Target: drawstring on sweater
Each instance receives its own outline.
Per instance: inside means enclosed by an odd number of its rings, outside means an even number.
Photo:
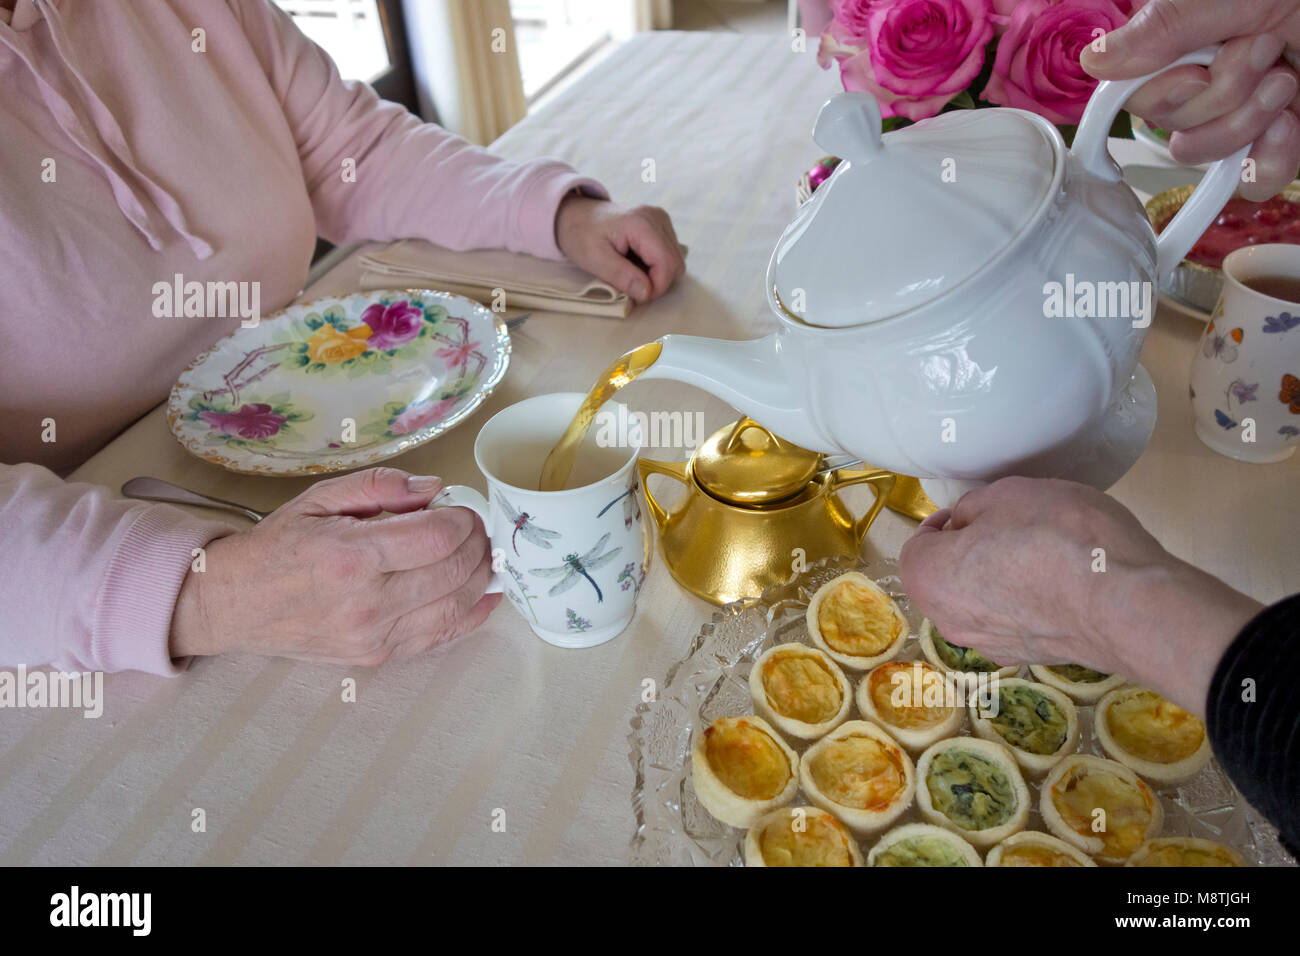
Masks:
[[[178,202],[172,194],[140,169],[116,119],[77,66],[62,22],[51,0],[30,0],[49,28],[53,47],[80,95],[84,110],[88,113],[96,135],[91,135],[71,104],[39,70],[30,55],[14,41],[12,31],[0,29],[0,41],[28,66],[39,87],[43,99],[60,127],[86,156],[100,168],[108,180],[119,209],[156,252],[163,244],[146,205],[146,200],[183,240],[200,260],[209,258],[213,251],[210,244],[190,230]]]

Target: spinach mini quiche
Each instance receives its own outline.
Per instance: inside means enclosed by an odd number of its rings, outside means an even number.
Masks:
[[[1001,667],[977,651],[948,642],[927,617],[922,623],[919,634],[920,647],[925,658],[932,664],[946,673],[975,674],[995,674],[1002,678],[1015,676],[1020,671],[1019,664]]]
[[[924,823],[914,823],[900,826],[884,834],[867,856],[867,867],[978,867],[984,865],[974,847],[959,836],[944,828]]]
[[[720,717],[697,735],[692,748],[692,770],[694,789],[700,802],[709,813],[721,822],[740,828],[748,827],[766,813],[791,802],[798,787],[798,756],[766,721],[756,716]]]
[[[1077,708],[1063,692],[1042,684],[1017,678],[996,681],[992,706],[986,713],[981,702],[971,703],[972,730],[979,737],[1004,744],[1010,748],[1020,766],[1029,774],[1036,776],[1046,773],[1060,758],[1075,751],[1079,738]]]
[[[1065,693],[1078,704],[1096,703],[1103,695],[1125,683],[1124,676],[1104,673],[1078,664],[1055,664],[1051,665],[1030,665],[1031,674],[1038,681]]]
[[[851,834],[833,815],[815,807],[806,806],[777,809],[761,817],[747,833],[744,843],[744,861],[746,867],[851,867],[864,865],[862,854]]]
[[[921,755],[917,768],[917,802],[923,818],[929,822],[952,830],[977,847],[988,847],[1023,829],[1027,823],[1030,806],[1030,794],[1011,751],[1004,745],[979,738],[953,738],[933,744]]]

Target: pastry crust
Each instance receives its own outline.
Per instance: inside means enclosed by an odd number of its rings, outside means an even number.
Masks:
[[[914,766],[909,756],[888,733],[873,723],[856,720],[845,723],[805,751],[800,762],[799,782],[811,802],[834,815],[859,836],[873,834],[888,827],[911,805],[916,790]],[[846,801],[848,787],[855,789],[852,802]]]
[[[860,849],[844,825],[831,814],[817,807],[780,808],[762,816],[746,834],[744,845],[745,867],[832,866],[860,867],[865,865]]]
[[[1191,778],[1208,764],[1212,755],[1212,748],[1204,724],[1199,719],[1168,701],[1155,692],[1135,685],[1128,685],[1111,691],[1101,698],[1094,712],[1094,724],[1099,743],[1109,756],[1150,780],[1160,784],[1175,784]],[[1154,717],[1173,726],[1184,726],[1193,733],[1199,728],[1200,742],[1192,752],[1183,757],[1165,762],[1159,762],[1132,752],[1117,738],[1111,723],[1118,715],[1114,708],[1121,706],[1139,697],[1147,698]],[[1168,742],[1173,744],[1173,733],[1169,734]]]
[[[1168,837],[1150,840],[1135,852],[1124,865],[1131,867],[1245,867],[1249,865],[1237,851],[1225,845],[1207,840],[1189,837]]]
[[[823,650],[796,642],[773,646],[756,660],[750,672],[749,684],[755,712],[781,731],[798,740],[817,740],[848,719],[853,694],[850,683],[838,665]],[[803,719],[819,708],[825,713],[831,710],[817,695],[823,695],[832,688],[840,695],[838,705],[825,720],[813,722]],[[802,709],[798,715],[788,711]],[[792,699],[796,706],[791,708]]]
[[[932,665],[923,661],[890,661],[877,666],[863,676],[857,687],[856,704],[862,716],[880,725],[911,753],[918,753],[937,741],[955,735],[961,727],[965,708],[961,706],[962,696],[956,695],[958,706],[927,707],[924,700],[937,681],[943,681],[944,700],[950,699],[955,689],[948,684],[948,676]],[[888,694],[883,707],[876,703],[876,694]]]
[[[1072,667],[1078,665],[1030,665],[1031,674],[1038,681],[1063,692],[1078,704],[1091,704],[1097,702],[1103,695],[1125,684],[1126,680],[1122,675],[1112,674],[1100,681],[1092,682],[1073,681],[1051,669],[1055,667]]]
[[[908,856],[917,861],[903,865],[922,866],[950,865],[980,867],[984,864],[975,848],[960,836],[945,828],[925,823],[913,823],[901,826],[887,832],[870,851],[867,858],[867,866],[899,865],[880,862],[881,857],[901,843],[909,849]],[[925,862],[925,857],[934,858],[936,850],[948,857],[952,862]]]
[[[976,736],[1008,746],[1023,770],[1034,777],[1043,775],[1062,758],[1076,750],[1079,737],[1077,708],[1066,694],[1050,686],[1018,678],[1007,678],[999,681],[996,686],[1001,708],[1012,702],[1008,698],[1037,698],[1049,701],[1064,722],[1064,736],[1059,746],[1049,753],[1034,752],[1012,738],[1004,737],[999,728],[1004,727],[1010,715],[999,714],[1003,719],[982,716],[979,703],[972,704],[970,710],[973,730]],[[1036,712],[1028,715],[1035,729],[1043,726]]]
[[[814,593],[806,613],[807,628],[813,643],[840,664],[854,670],[865,670],[892,659],[900,652],[909,634],[909,625],[896,603],[877,583],[859,572],[848,572],[825,584]],[[873,632],[879,646],[869,652],[854,652],[843,647],[845,637],[825,633],[822,618],[823,605],[828,617],[835,616],[840,623],[861,626],[867,624],[892,628],[892,633]],[[872,612],[861,620],[855,618],[845,621],[842,615],[832,613],[854,608]]]
[[[1070,866],[1097,867],[1096,863],[1084,853],[1056,837],[1037,831],[1022,831],[1007,838],[990,849],[984,864],[989,867],[1034,867],[1066,867]],[[1036,860],[1026,850],[1040,855]]]
[[[789,803],[797,791],[799,758],[775,730],[759,716],[720,717],[697,735],[692,748],[692,769],[694,788],[699,801],[709,813],[721,822],[740,828],[747,828],[766,813]],[[736,789],[724,779],[725,772],[715,767],[709,757],[709,741],[714,738],[720,742],[729,735],[737,739],[740,745],[728,752],[736,757],[731,769],[747,770],[747,761],[756,772],[761,770],[760,757],[770,771],[758,787],[748,795]],[[781,781],[780,759],[784,759],[785,780]]]
[[[1163,808],[1152,789],[1129,768],[1115,761],[1084,754],[1075,754],[1062,759],[1043,781],[1040,793],[1040,810],[1044,823],[1053,834],[1104,863],[1123,863],[1145,842],[1158,836],[1163,824]],[[1077,830],[1064,818],[1057,799],[1069,792],[1075,792],[1079,782],[1091,776],[1104,774],[1118,780],[1126,797],[1137,796],[1148,819],[1140,831],[1134,832],[1132,823],[1126,826],[1120,836],[1108,841],[1105,837],[1116,831],[1109,831],[1101,836],[1091,830],[1093,809],[1099,808],[1105,810],[1108,825],[1118,815],[1122,821],[1126,814],[1114,812],[1114,793],[1087,794],[1084,805],[1077,806],[1075,815],[1085,829]]]
[[[918,805],[925,820],[957,833],[977,848],[988,847],[1023,829],[1028,821],[1030,805],[1030,794],[1011,751],[1003,744],[981,739],[964,737],[940,741],[927,749],[918,761]],[[1001,794],[1008,803],[999,822],[981,826],[968,827],[951,818],[936,805],[930,786],[932,774],[941,793],[945,792],[938,776],[951,772],[963,777],[961,786],[969,786],[968,779],[991,771],[998,774],[1006,781]],[[964,756],[967,769],[951,764]],[[981,786],[982,792],[987,795],[989,791]]]
[[[919,641],[922,653],[928,662],[943,672],[951,674],[975,674],[980,673],[995,674],[1000,678],[1008,678],[1016,676],[1020,671],[1020,665],[1010,665],[990,670],[961,670],[953,667],[943,660],[939,654],[935,644],[935,636],[939,633],[929,618],[924,618],[919,633]]]

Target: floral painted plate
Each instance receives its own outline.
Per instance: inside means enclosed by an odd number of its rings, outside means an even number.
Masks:
[[[167,417],[173,435],[191,454],[232,471],[273,476],[297,476],[348,470],[388,459],[432,439],[468,418],[500,382],[509,364],[511,344],[504,322],[483,306],[459,295],[429,290],[365,292],[295,304],[249,328],[238,329],[195,358],[182,373],[169,398]]]

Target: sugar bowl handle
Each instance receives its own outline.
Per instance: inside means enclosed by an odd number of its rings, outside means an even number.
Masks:
[[[839,470],[832,473],[828,492],[834,492],[851,485],[863,483],[871,483],[875,498],[873,504],[857,521],[854,526],[855,541],[860,547],[868,531],[884,507],[887,499],[897,480],[897,476],[893,472],[877,469],[870,470]]]
[[[672,478],[684,485],[688,485],[687,471],[689,466],[688,462],[662,462],[644,458],[638,458],[637,465],[640,480],[647,505],[659,529],[662,530],[667,521],[668,514],[652,494],[647,480],[650,475],[659,474]]]

